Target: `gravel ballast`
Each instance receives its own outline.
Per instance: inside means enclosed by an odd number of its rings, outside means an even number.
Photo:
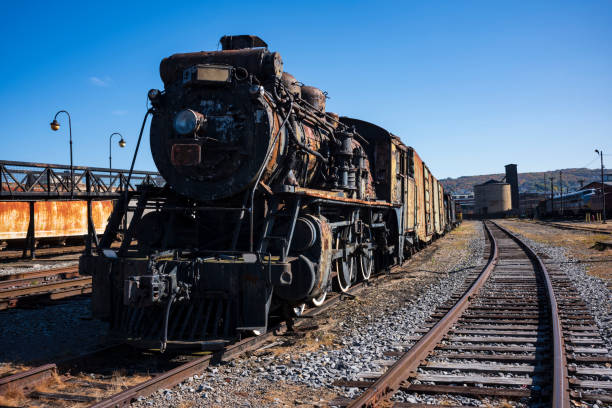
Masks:
[[[589,308],[599,328],[608,350],[612,350],[612,293],[603,280],[588,274],[584,264],[570,253],[566,248],[562,247],[549,245],[535,241],[521,234],[520,231],[521,224],[514,222],[505,222],[501,225],[508,225],[514,227],[513,231],[539,254],[544,254],[544,261],[547,266],[550,265],[558,268],[567,274],[574,285]]]
[[[428,277],[421,284],[408,281],[396,283],[392,290],[378,291],[371,295],[359,294],[369,302],[375,296],[374,305],[363,305],[359,299],[344,302],[345,314],[332,308],[323,318],[334,323],[334,328],[313,337],[315,343],[320,341],[322,345],[310,348],[274,347],[246,358],[236,360],[224,366],[212,367],[200,376],[195,376],[171,390],[162,390],[135,403],[136,407],[189,406],[325,406],[334,395],[353,396],[360,391],[355,388],[334,387],[332,383],[337,380],[358,380],[366,373],[380,373],[384,368],[379,362],[388,359],[383,352],[403,350],[402,344],[407,343],[409,337],[438,306],[449,298],[464,282],[466,276],[483,265],[484,236],[480,224],[472,224],[475,231],[466,246],[455,251],[447,262],[440,262],[435,254],[421,264],[420,273],[426,272]],[[415,285],[415,291],[405,291],[401,285]],[[444,239],[439,242],[440,248],[444,248]]]

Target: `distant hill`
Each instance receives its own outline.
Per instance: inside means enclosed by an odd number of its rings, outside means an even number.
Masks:
[[[559,170],[558,171],[521,173],[518,174],[519,188],[519,192],[550,192],[550,177],[554,177],[554,188],[556,193],[559,188]],[[474,185],[480,184],[491,179],[501,180],[505,175],[505,173],[492,174],[471,176],[464,176],[456,178],[448,178],[440,180],[446,191],[450,191],[456,194],[472,193]],[[600,179],[600,169],[574,168],[568,169],[562,169],[563,186],[571,191],[577,190],[580,186],[580,180],[583,180],[584,185]]]

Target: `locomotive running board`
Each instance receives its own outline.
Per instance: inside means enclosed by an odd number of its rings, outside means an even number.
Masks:
[[[400,205],[394,205],[394,204],[379,200],[371,201],[346,197],[344,192],[340,191],[329,191],[313,189],[284,185],[283,185],[275,190],[275,193],[288,193],[295,194],[316,199],[324,199],[342,203],[346,203],[358,205],[362,205],[374,207],[399,207]]]

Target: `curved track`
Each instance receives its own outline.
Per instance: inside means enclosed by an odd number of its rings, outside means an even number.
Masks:
[[[486,222],[485,226],[491,245],[489,262],[461,294],[456,294],[433,314],[425,327],[416,332],[425,334],[409,338],[417,343],[405,345],[409,351],[387,354],[400,359],[386,361],[389,368],[378,378],[363,377],[365,381],[338,381],[336,385],[366,388],[356,400],[335,400],[332,405],[356,407],[371,407],[399,399],[401,393],[435,396],[446,405],[457,400],[457,396],[479,399],[485,397],[494,404],[509,401],[557,407],[570,407],[570,398],[611,402],[612,381],[598,381],[611,377],[612,371],[604,365],[610,361],[594,322],[566,276],[560,272],[551,274],[536,253],[517,237],[493,222]],[[395,406],[421,406],[421,404],[397,403]],[[568,368],[568,355],[574,364]]]

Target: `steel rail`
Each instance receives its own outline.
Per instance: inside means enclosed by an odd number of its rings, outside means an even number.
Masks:
[[[41,382],[45,379],[51,377],[57,368],[55,364],[48,364],[37,367],[15,374],[0,379],[0,392],[4,393],[11,389],[19,389],[32,386]]]
[[[445,315],[442,319],[435,324],[416,344],[356,399],[351,402],[347,407],[373,407],[383,400],[393,395],[405,380],[415,373],[421,362],[425,360],[469,306],[471,300],[485,283],[498,262],[498,248],[496,240],[487,225],[483,222],[484,227],[490,240],[491,247],[489,259],[479,276],[465,293]]]
[[[35,295],[46,294],[59,289],[63,289],[75,287],[82,287],[91,285],[92,281],[92,276],[81,276],[76,278],[72,278],[35,285],[33,285],[11,289],[4,289],[0,290],[0,300],[10,299],[25,296],[31,296]]]
[[[603,234],[612,235],[612,230],[603,229],[601,228],[591,228],[587,226],[571,225],[560,223],[562,222],[535,221],[536,224],[547,226],[560,229],[579,231],[588,232],[596,234]]]
[[[23,283],[30,283],[36,280],[40,280],[44,281],[50,278],[59,277],[61,278],[66,276],[75,277],[78,275],[78,265],[74,266],[34,271],[29,271],[17,272],[13,274],[0,276],[0,288],[6,288],[12,286],[17,286]]]
[[[497,227],[509,236],[522,247],[537,265],[545,279],[551,315],[553,342],[553,383],[552,406],[556,408],[570,408],[569,382],[567,363],[565,352],[565,346],[563,336],[561,319],[558,306],[550,277],[547,269],[541,259],[532,248],[517,236],[495,222],[490,221]]]

